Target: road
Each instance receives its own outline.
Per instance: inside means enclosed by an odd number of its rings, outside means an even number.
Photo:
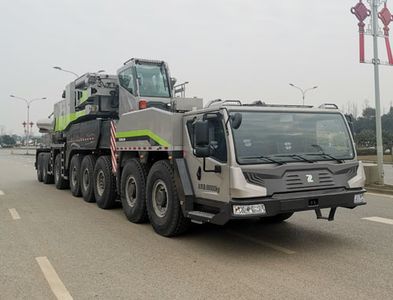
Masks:
[[[278,225],[264,225],[255,221],[234,222],[222,227],[217,226],[197,225],[186,235],[176,238],[165,238],[155,234],[149,224],[136,225],[128,222],[119,208],[106,211],[72,196],[69,191],[59,191],[52,185],[46,185],[36,182],[32,156],[11,155],[5,149],[0,152],[0,299],[111,299],[331,299],[391,299],[393,292],[393,197],[367,194],[368,205],[353,210],[339,209],[334,222],[316,221],[313,212],[297,213],[285,223]]]

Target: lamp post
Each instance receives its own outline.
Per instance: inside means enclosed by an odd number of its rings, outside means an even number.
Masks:
[[[311,90],[313,90],[319,87],[317,86],[316,86],[306,89],[305,90],[291,83],[289,83],[289,85],[297,89],[302,93],[302,97],[303,105],[305,105],[305,97],[307,92]]]
[[[11,98],[13,98],[21,100],[25,102],[27,107],[27,119],[26,136],[26,146],[28,146],[29,137],[30,131],[29,127],[30,121],[30,109],[31,103],[33,103],[35,101],[48,99],[46,97],[31,99],[32,100],[28,100],[24,98],[13,95],[10,95]]]
[[[53,68],[60,71],[66,72],[72,74],[78,78],[79,78],[79,75],[76,73],[72,71],[66,70],[58,66],[54,66]]]

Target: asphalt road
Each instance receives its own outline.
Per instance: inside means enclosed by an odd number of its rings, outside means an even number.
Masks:
[[[136,225],[128,222],[122,212],[121,208],[105,211],[72,196],[69,191],[59,191],[52,185],[46,185],[36,182],[32,156],[12,155],[6,150],[0,150],[0,299],[115,299],[391,299],[393,294],[393,197],[367,194],[368,205],[353,210],[339,209],[334,222],[317,221],[313,212],[297,213],[285,223],[278,225],[266,225],[253,221],[231,223],[225,226],[196,226],[187,234],[181,237],[168,239],[155,234],[149,224]]]

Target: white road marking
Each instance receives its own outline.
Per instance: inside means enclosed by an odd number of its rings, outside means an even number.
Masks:
[[[366,195],[369,195],[381,197],[389,198],[393,199],[393,195],[389,195],[385,194],[375,193],[367,192]]]
[[[289,255],[293,254],[297,253],[296,252],[280,246],[267,242],[259,240],[259,239],[244,235],[237,232],[231,231],[226,231],[230,234],[245,240],[264,246]]]
[[[5,195],[5,194],[1,189],[0,192],[0,196]]]
[[[9,211],[11,215],[11,217],[15,220],[21,219],[20,215],[18,213],[15,208],[10,208]]]
[[[40,267],[52,291],[56,297],[57,299],[66,300],[71,300],[73,299],[61,280],[53,267],[47,257],[36,257],[36,260]]]
[[[372,221],[386,224],[393,225],[393,219],[384,218],[380,217],[366,217],[361,219]]]

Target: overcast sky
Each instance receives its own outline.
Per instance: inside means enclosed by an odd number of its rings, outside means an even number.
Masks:
[[[31,108],[31,118],[34,122],[51,114],[54,103],[59,100],[64,86],[73,79],[73,75],[54,70],[52,66],[60,66],[80,74],[104,69],[112,74],[130,57],[161,59],[168,62],[172,75],[180,81],[190,81],[188,96],[200,96],[206,101],[213,99],[240,99],[246,102],[261,100],[274,103],[301,104],[301,93],[289,86],[289,81],[305,88],[318,85],[318,89],[308,92],[306,104],[317,105],[324,102],[334,102],[341,106],[349,101],[358,103],[360,111],[367,99],[372,107],[374,102],[373,66],[358,63],[358,32],[357,22],[349,9],[356,4],[356,0],[288,0],[272,1],[250,0],[145,0],[141,1],[127,0],[106,1],[102,0],[0,0],[0,126],[5,126],[8,132],[21,133],[26,111],[25,103],[9,98],[10,93],[26,98],[48,97],[43,101],[34,103]],[[393,68],[381,66],[381,88],[383,107],[387,110],[393,98]],[[381,40],[380,54],[386,60],[386,50]]]

